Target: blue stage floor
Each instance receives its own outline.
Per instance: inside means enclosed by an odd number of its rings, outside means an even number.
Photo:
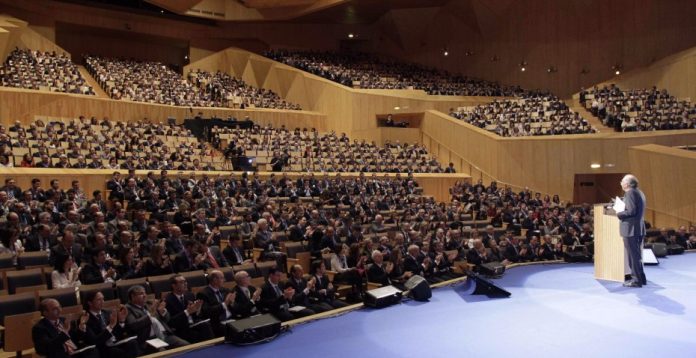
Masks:
[[[620,283],[596,281],[593,277],[593,267],[589,264],[536,265],[512,269],[495,283],[513,293],[509,299],[494,299],[470,295],[470,286],[464,283],[434,290],[431,302],[423,303],[411,301],[379,310],[362,309],[340,316],[297,326],[270,343],[245,347],[220,345],[183,354],[188,357],[214,357],[218,356],[253,357],[480,357],[507,356],[530,357],[696,357],[696,253],[662,258],[659,266],[645,267],[649,284],[641,289],[623,288]]]

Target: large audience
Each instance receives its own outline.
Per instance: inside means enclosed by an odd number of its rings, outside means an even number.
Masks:
[[[378,172],[401,173],[441,173],[445,171],[434,157],[430,156],[424,147],[416,143],[412,144],[388,141],[382,146],[363,140],[350,140],[344,133],[339,136],[333,132],[321,134],[313,128],[309,130],[296,128],[290,131],[284,127],[278,128],[254,126],[250,129],[214,128],[213,143],[230,156],[249,154],[257,158],[257,162],[266,163],[271,166],[273,171],[338,172]]]
[[[224,322],[267,312],[285,321],[343,307],[348,303],[362,300],[368,282],[399,287],[412,275],[422,275],[431,285],[462,275],[455,263],[483,273],[487,263],[508,264],[560,259],[572,251],[591,256],[593,250],[592,207],[587,205],[574,206],[526,189],[517,193],[508,187],[460,182],[451,187],[451,201],[441,203],[419,193],[417,181],[410,175],[381,176],[363,173],[356,177],[302,175],[293,181],[284,174],[263,179],[255,174],[232,174],[222,177],[170,175],[166,171],[141,177],[115,171],[104,192],[84,193],[78,180],[73,180],[66,191],[56,178],[47,186],[39,179],[33,179],[29,188],[19,188],[15,178],[8,177],[0,189],[1,251],[18,259],[26,252],[45,252],[53,268],[49,286],[80,288],[99,283],[117,284],[125,279],[166,277],[172,292],[154,303],[150,316],[165,323],[163,331],[143,330],[139,322],[147,308],[147,284],[130,286],[120,298],[127,303],[104,315],[107,324],[88,326],[89,317],[76,319],[73,329],[94,330],[96,336],[109,326],[116,339],[134,335],[138,338],[118,352],[131,356],[153,352],[145,341],[161,337],[172,348],[224,335]],[[191,294],[182,273],[205,270],[208,282]],[[105,296],[100,291],[82,296],[87,313],[100,313]],[[696,229],[689,233],[680,229],[676,237],[665,238],[690,248],[696,246]],[[311,265],[289,264],[291,245],[310,255]],[[58,300],[44,299],[39,307],[46,319],[54,319]],[[111,355],[112,346],[81,340],[80,345],[97,344],[98,355]],[[40,328],[41,322],[34,327],[37,352],[42,353]],[[79,337],[80,333],[65,329],[66,339]],[[233,279],[224,273],[231,266]]]
[[[571,111],[564,102],[557,97],[549,94],[533,94],[514,99],[495,100],[491,103],[474,107],[463,107],[459,109],[451,109],[449,114],[453,117],[505,137],[515,137],[549,135],[593,133],[597,131],[583,118],[576,112]]]
[[[68,55],[54,52],[47,52],[16,48],[9,55],[0,69],[0,85],[2,86],[28,89],[91,95],[95,94],[93,88],[88,85],[73,62]]]
[[[300,110],[300,106],[283,101],[274,91],[252,87],[241,80],[221,72],[211,73],[200,70],[190,71],[186,78],[171,68],[159,62],[150,62],[110,58],[90,55],[86,55],[84,59],[88,70],[111,98],[180,106],[210,107],[267,108]]]
[[[696,129],[696,107],[688,100],[680,100],[669,94],[665,89],[659,90],[655,87],[648,89],[641,89],[623,90],[614,84],[598,87],[587,90],[582,90],[580,94],[580,102],[594,115],[601,119],[604,124],[620,132],[647,131],[685,129]]]
[[[504,86],[497,83],[452,74],[420,65],[382,59],[374,55],[365,53],[346,53],[291,50],[269,50],[264,55],[272,59],[328,79],[346,86],[368,89],[413,89],[422,90],[431,95],[482,96],[514,96],[525,92],[520,87]]]
[[[67,121],[54,121],[38,119],[28,125],[23,125],[18,121],[8,129],[0,125],[0,167],[66,168],[85,169],[115,169],[136,170],[140,169],[159,170],[219,170],[226,169],[225,158],[208,143],[199,141],[190,131],[179,125],[164,123],[152,123],[147,120],[136,122],[124,122],[112,121],[107,118],[101,119],[81,117]]]
[[[247,84],[242,80],[220,71],[212,73],[198,69],[189,72],[188,77],[189,81],[193,83],[204,91],[218,107],[227,107],[248,108],[250,107],[280,109],[301,110],[301,106],[284,101],[277,93],[270,90],[254,87]]]

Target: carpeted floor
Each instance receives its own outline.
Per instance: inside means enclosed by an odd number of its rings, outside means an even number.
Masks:
[[[411,301],[379,310],[362,309],[340,316],[297,326],[270,343],[245,347],[221,345],[183,354],[188,357],[215,357],[221,355],[237,357],[490,357],[498,356],[541,357],[696,357],[696,253],[662,258],[659,266],[645,267],[649,284],[641,289],[623,288],[620,283],[596,281],[593,277],[593,267],[589,264],[538,265],[515,268],[494,282],[512,293],[511,298],[495,299],[470,295],[472,285],[465,283],[434,290],[432,299],[425,303]]]

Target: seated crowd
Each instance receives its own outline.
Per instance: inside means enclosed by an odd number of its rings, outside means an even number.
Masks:
[[[243,81],[220,71],[214,74],[201,70],[191,71],[186,78],[162,63],[108,58],[98,56],[86,55],[84,58],[87,69],[111,98],[180,106],[210,107],[267,108],[301,110],[299,105],[287,103],[271,90],[261,89],[250,86]]]
[[[588,90],[582,90],[580,94],[580,102],[594,115],[601,119],[603,123],[619,132],[668,130],[681,129],[696,129],[696,107],[688,100],[679,100],[664,90],[659,90],[655,87],[648,89],[623,90],[614,84],[600,88],[596,87]]]
[[[198,69],[188,73],[188,80],[206,92],[217,107],[235,107],[244,109],[249,107],[279,109],[302,110],[299,105],[286,102],[276,93],[270,90],[254,87],[247,84],[242,80],[220,71],[212,73]]]
[[[592,133],[596,132],[587,121],[576,112],[571,111],[564,102],[555,96],[548,94],[534,94],[515,99],[495,100],[489,104],[472,107],[463,107],[457,110],[451,109],[449,115],[483,129],[487,130],[504,137],[513,137],[551,135]]]
[[[133,170],[140,169],[209,170],[224,169],[226,160],[206,142],[200,142],[190,131],[179,125],[161,123],[152,123],[147,120],[135,122],[116,122],[108,119],[98,120],[94,117],[88,119],[81,115],[79,118],[68,121],[49,121],[37,120],[28,125],[23,125],[18,121],[8,129],[0,125],[0,167],[68,168],[85,169],[122,169]]]
[[[97,354],[113,354],[114,346],[104,343],[131,335],[138,338],[130,344],[117,346],[117,352],[131,356],[153,351],[145,341],[157,337],[174,347],[223,335],[225,321],[268,312],[284,321],[345,306],[347,302],[361,300],[367,282],[400,286],[412,275],[421,275],[433,284],[460,276],[454,261],[467,261],[476,269],[489,260],[507,263],[556,259],[566,250],[581,249],[591,240],[591,232],[584,231],[592,217],[589,207],[572,207],[527,191],[516,193],[508,188],[460,183],[453,188],[451,203],[437,203],[432,198],[417,194],[417,183],[409,176],[382,177],[361,175],[355,178],[303,176],[291,181],[285,174],[262,180],[256,174],[213,178],[169,177],[165,170],[158,176],[151,174],[143,178],[130,174],[122,178],[118,172],[107,182],[108,200],[98,190],[88,199],[76,179],[66,191],[55,179],[47,189],[39,179],[31,180],[31,188],[18,188],[15,178],[8,178],[0,189],[1,251],[20,260],[24,252],[45,252],[53,268],[49,285],[55,288],[119,282],[126,279],[164,276],[170,281],[171,293],[154,302],[148,315],[147,284],[131,286],[121,298],[127,304],[102,312],[104,293],[98,292],[83,296],[82,303],[87,311],[72,324],[60,320],[60,303],[49,299],[41,302],[42,315],[54,326],[38,323],[33,332],[38,353],[45,354],[53,346],[41,345],[43,329],[56,329],[54,334],[63,336],[58,352],[69,352],[84,344],[97,344]],[[206,270],[208,283],[191,293],[181,273]],[[303,251],[312,259],[310,266],[301,265],[295,258]],[[90,329],[98,337],[109,327],[104,339],[93,341],[83,335]],[[225,271],[231,265],[236,285],[231,285]],[[555,244],[550,238],[559,238],[567,246]],[[478,233],[478,225],[489,225],[485,232]],[[105,323],[90,325],[93,316]],[[69,340],[76,346],[61,345]],[[291,254],[290,246],[300,250]],[[209,323],[196,324],[207,318]]]
[[[95,94],[93,88],[87,84],[76,66],[66,54],[58,54],[54,52],[44,52],[18,48],[13,50],[0,68],[0,86],[13,87],[28,89],[91,95]]]
[[[455,75],[442,71],[420,65],[381,59],[377,56],[365,53],[345,53],[290,50],[272,50],[266,52],[264,56],[283,63],[328,79],[346,86],[367,89],[413,89],[422,90],[431,95],[482,96],[514,96],[524,92],[520,87],[504,86],[497,83]]]
[[[351,142],[344,132],[339,136],[333,132],[321,134],[313,128],[310,130],[297,128],[290,130],[283,127],[279,128],[254,126],[250,129],[213,128],[213,144],[225,152],[228,156],[243,155],[256,157],[258,165],[267,165],[274,171],[337,172],[379,172],[402,173],[441,173],[445,171],[436,159],[428,154],[427,150],[422,145],[387,141],[382,147],[373,142],[359,141],[355,139]]]
[[[116,59],[89,55],[85,55],[84,59],[86,68],[109,96],[114,99],[123,99],[140,102],[146,102],[180,106],[187,106],[210,107],[215,105],[208,95],[195,85],[185,80],[181,75],[162,63],[156,62],[146,62],[131,60]]]

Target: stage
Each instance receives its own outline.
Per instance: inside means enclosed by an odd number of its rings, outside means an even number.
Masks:
[[[660,266],[645,266],[649,284],[640,289],[622,287],[620,283],[598,281],[594,279],[592,264],[565,264],[524,266],[509,270],[504,277],[493,282],[512,293],[511,298],[494,299],[470,295],[472,288],[467,282],[434,290],[432,299],[426,303],[411,301],[379,310],[361,309],[339,316],[296,326],[272,342],[255,346],[239,347],[223,344],[178,355],[193,358],[226,356],[241,357],[460,357],[526,356],[559,357],[655,357],[659,356],[692,357],[696,354],[696,253],[660,258]]]

